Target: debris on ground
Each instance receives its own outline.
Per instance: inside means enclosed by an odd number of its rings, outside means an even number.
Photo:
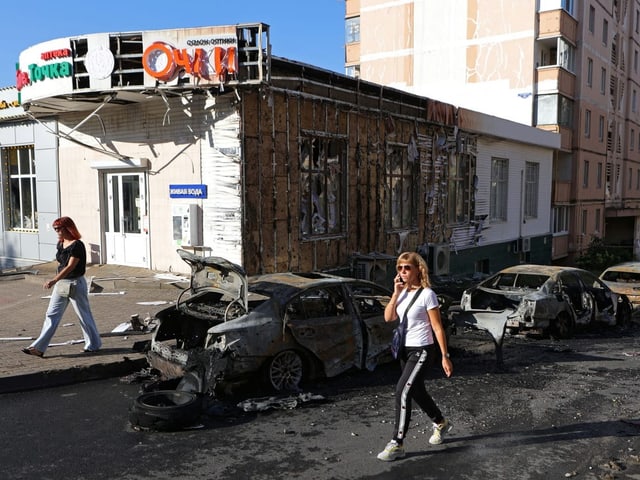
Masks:
[[[321,401],[325,400],[325,396],[309,393],[302,393],[293,396],[281,397],[272,396],[248,399],[238,403],[237,406],[246,412],[255,411],[264,411],[270,409],[291,409],[295,408],[301,404],[313,401]]]

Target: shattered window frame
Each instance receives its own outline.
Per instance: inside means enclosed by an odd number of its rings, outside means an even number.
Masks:
[[[387,200],[385,204],[385,217],[387,227],[393,230],[408,229],[417,229],[418,217],[417,206],[418,202],[419,170],[419,162],[417,158],[410,162],[408,145],[388,143],[386,150],[385,169],[387,184]]]
[[[329,136],[316,136],[301,137],[300,145],[300,234],[303,239],[309,239],[321,237],[332,237],[344,235],[346,230],[346,162],[347,144],[345,138]]]
[[[2,147],[2,171],[5,178],[3,192],[5,208],[5,220],[8,230],[16,231],[35,232],[38,228],[38,217],[36,187],[36,167],[34,145]]]
[[[461,223],[469,221],[471,214],[471,200],[470,195],[472,187],[471,168],[471,155],[467,154],[456,154],[452,152],[449,156],[447,203],[448,203],[448,221],[452,223]]]

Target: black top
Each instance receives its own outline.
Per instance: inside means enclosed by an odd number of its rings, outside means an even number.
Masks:
[[[59,264],[57,272],[59,272],[66,267],[71,256],[79,259],[79,261],[75,268],[64,278],[70,278],[70,279],[79,277],[85,274],[86,268],[86,250],[82,241],[77,240],[64,249],[63,247],[63,243],[58,241],[57,248],[56,259]]]

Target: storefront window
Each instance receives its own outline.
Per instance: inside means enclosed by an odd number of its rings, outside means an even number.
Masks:
[[[7,180],[4,193],[6,222],[9,230],[37,230],[38,224],[36,197],[36,177],[34,151],[33,146],[21,146],[19,147],[7,147],[2,149],[2,159],[4,175]]]

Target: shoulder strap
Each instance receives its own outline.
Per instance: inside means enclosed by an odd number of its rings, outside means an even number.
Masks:
[[[416,292],[412,298],[406,309],[404,313],[403,319],[403,323],[406,325],[407,318],[409,310],[415,301],[419,296],[424,288],[420,287]]]

